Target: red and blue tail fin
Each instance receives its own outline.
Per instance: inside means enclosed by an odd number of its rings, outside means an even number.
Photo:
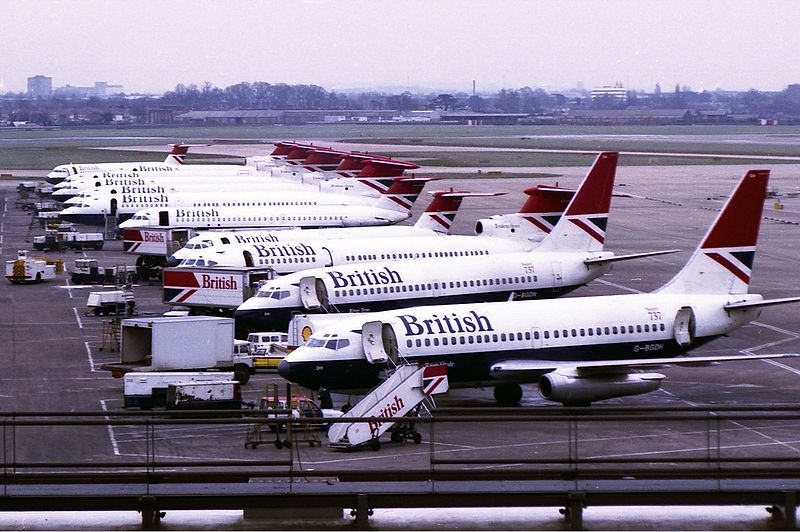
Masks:
[[[541,243],[537,249],[543,251],[602,251],[604,243],[610,205],[618,158],[618,152],[601,152],[565,210],[564,214],[550,233]]]
[[[204,147],[210,144],[198,144],[176,143],[171,145],[171,150],[170,152],[164,161],[165,164],[174,165],[183,165],[185,162],[185,156],[191,147]]]
[[[769,170],[750,170],[744,176],[688,262],[676,276],[656,292],[662,293],[743,294],[748,291],[756,246],[767,189]]]
[[[403,212],[410,212],[413,205],[421,193],[426,183],[437,179],[436,178],[411,176],[407,177],[377,178],[368,180],[372,186],[376,186],[384,187],[389,179],[391,184],[383,189],[379,198],[375,201],[374,206],[391,210]]]
[[[496,193],[476,193],[463,191],[455,191],[452,188],[448,191],[435,191],[430,193],[434,197],[427,208],[413,226],[422,229],[428,229],[438,233],[449,234],[456,214],[464,198],[469,197],[484,197],[497,196],[505,194],[500,192]]]

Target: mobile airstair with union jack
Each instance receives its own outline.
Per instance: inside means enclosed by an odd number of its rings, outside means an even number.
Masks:
[[[413,412],[417,412],[422,403],[432,395],[446,392],[448,388],[447,365],[420,366],[415,364],[398,365],[391,375],[333,423],[327,433],[331,448],[350,449],[367,445],[377,451],[380,447],[380,436],[391,429],[392,441],[398,442],[405,438],[411,439],[416,443],[421,443],[421,435],[405,423],[399,423],[393,419],[407,416]],[[369,421],[348,421],[349,418],[376,418]]]

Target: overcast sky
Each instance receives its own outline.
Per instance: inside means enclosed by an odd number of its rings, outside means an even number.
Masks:
[[[780,90],[800,79],[800,2],[792,0],[527,0],[202,0],[0,0],[0,15],[3,49],[0,55],[0,92],[26,92],[28,77],[39,74],[53,77],[53,86],[87,86],[99,81],[122,85],[126,92],[160,92],[173,89],[179,83],[224,87],[244,81],[320,85],[329,90],[388,87],[470,91],[476,79],[478,92],[527,86],[551,91],[575,87],[580,81],[586,89],[620,82],[630,89],[652,91],[657,83],[668,92],[678,83],[693,89]]]

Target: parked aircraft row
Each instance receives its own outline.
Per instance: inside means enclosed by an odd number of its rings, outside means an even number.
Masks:
[[[584,405],[604,399],[646,393],[658,389],[665,375],[644,371],[664,365],[685,363],[693,365],[794,355],[703,356],[682,358],[690,351],[757,318],[763,307],[800,301],[800,297],[765,300],[761,295],[747,293],[769,173],[766,169],[748,171],[683,269],[670,281],[652,293],[548,300],[494,302],[406,307],[396,310],[345,315],[313,333],[306,345],[298,347],[279,365],[279,372],[285,379],[311,389],[354,391],[371,389],[394,366],[401,363],[447,363],[450,386],[494,386],[497,401],[515,404],[522,396],[521,384],[536,382],[544,398],[568,405]],[[559,225],[566,242],[587,234],[602,238],[605,218],[595,219],[593,210],[578,209],[580,214]],[[382,273],[393,283],[397,276],[377,271],[353,277],[353,284],[384,286]],[[317,279],[298,284],[303,296],[313,298]],[[345,289],[349,298],[350,276],[338,279],[349,284]],[[469,282],[471,272],[464,272],[461,283]]]
[[[251,330],[287,329],[292,314],[300,312],[345,312],[393,309],[417,305],[534,299],[564,294],[607,272],[615,261],[650,256],[654,253],[615,257],[613,253],[602,251],[617,161],[617,153],[602,153],[553,230],[533,250],[507,253],[501,257],[486,254],[450,256],[438,254],[409,261],[391,258],[363,263],[304,270],[269,281],[260,288],[257,295],[240,305],[235,314],[238,323]],[[487,241],[487,237],[461,237],[479,242]],[[527,240],[510,240],[530,246]],[[361,244],[361,250],[371,250],[368,244]]]
[[[393,177],[401,176],[407,168],[417,168],[415,164],[381,158],[352,157],[346,153],[295,146],[291,153],[300,152],[304,162],[313,159],[308,165],[315,168],[330,167],[334,159],[339,161],[336,177],[312,185],[303,182],[304,174],[299,179],[289,176],[283,180],[236,177],[185,176],[177,179],[168,179],[158,185],[106,185],[94,187],[70,201],[72,205],[61,212],[61,218],[74,222],[104,226],[109,216],[121,221],[136,216],[136,226],[169,224],[190,227],[294,226],[305,227],[364,225],[394,223],[408,217],[408,209],[418,193],[414,184],[424,183],[424,178],[405,178],[404,187]],[[346,217],[337,206],[360,204],[394,212],[359,213],[356,220]],[[313,206],[323,206],[340,211],[338,215],[318,210],[309,212]],[[220,193],[218,188],[232,186],[233,191]],[[406,216],[397,216],[397,210]]]
[[[186,259],[203,259],[207,255],[212,259],[213,253],[231,245],[242,244],[268,244],[307,239],[320,239],[335,240],[347,238],[389,238],[431,236],[449,233],[456,213],[465,197],[488,196],[502,195],[499,193],[479,193],[451,191],[435,191],[430,193],[434,198],[413,226],[398,225],[354,227],[340,228],[330,227],[315,229],[255,229],[204,231],[188,240],[186,244],[167,259],[166,263],[171,266],[176,266]],[[135,224],[136,220],[132,219],[120,225]]]

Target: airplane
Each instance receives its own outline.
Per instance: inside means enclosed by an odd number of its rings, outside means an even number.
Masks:
[[[401,161],[377,159],[362,159],[357,166],[358,170],[351,172],[336,172],[336,177],[327,177],[322,171],[289,171],[273,172],[267,177],[250,172],[237,174],[220,174],[210,173],[173,176],[157,176],[145,178],[126,178],[95,180],[93,187],[80,190],[80,184],[54,192],[53,197],[61,200],[68,205],[87,203],[91,197],[107,195],[133,194],[159,187],[165,191],[175,192],[184,191],[190,192],[208,189],[218,190],[221,182],[228,184],[235,182],[255,188],[263,187],[272,190],[299,190],[341,193],[354,193],[377,198],[392,184],[392,178],[402,176],[405,169],[417,168],[416,164]],[[310,168],[326,167],[321,161],[331,161],[333,156],[329,151],[316,157],[316,151],[307,151],[306,161],[311,160]],[[347,155],[337,155],[340,161],[344,160]],[[361,182],[350,178],[366,178]]]
[[[434,200],[413,226],[394,225],[351,228],[332,228],[293,230],[233,230],[229,231],[217,230],[204,231],[188,240],[185,246],[167,258],[167,264],[174,267],[186,258],[198,258],[209,253],[209,248],[234,244],[246,244],[285,241],[301,238],[365,238],[378,237],[429,236],[433,234],[448,234],[460,204],[443,202],[449,198],[454,198],[462,192],[447,191],[432,192]],[[536,225],[525,224],[526,232],[518,231],[521,226],[519,216],[537,219],[547,217],[554,225],[575,191],[551,186],[538,185],[525,190],[528,198],[518,213],[491,216],[494,226],[507,228],[506,232],[494,231],[492,236],[505,236],[522,235],[532,242],[540,241],[547,233],[538,230]],[[133,218],[121,224],[124,229],[136,227],[138,213]],[[149,215],[145,224],[155,220],[155,216]],[[466,193],[473,197],[479,194]]]
[[[293,314],[304,312],[320,313],[337,312],[342,313],[387,310],[419,305],[518,300],[554,297],[570,292],[609,271],[613,262],[664,253],[659,252],[616,257],[613,253],[602,251],[618,154],[604,151],[599,157],[553,231],[532,251],[505,254],[500,261],[496,256],[472,256],[448,258],[430,258],[411,261],[379,261],[305,270],[270,280],[260,287],[256,296],[246,300],[235,311],[237,326],[251,330],[275,330],[286,329]]]
[[[376,238],[374,237],[389,238],[429,236],[449,234],[455,215],[465,197],[502,195],[504,193],[483,193],[459,192],[451,190],[447,191],[435,191],[430,193],[433,197],[429,205],[414,225],[410,226],[397,225],[381,226],[347,227],[343,228],[329,227],[314,229],[270,229],[218,231],[204,231],[188,240],[186,244],[172,255],[166,261],[169,266],[177,266],[183,259],[200,258],[208,253],[209,249],[239,244],[272,243],[309,239]],[[135,226],[135,219],[124,222],[121,226]]]
[[[214,190],[203,193],[179,192],[171,193],[156,186],[151,193],[125,193],[118,197],[107,195],[87,198],[86,202],[60,210],[60,217],[67,221],[92,225],[104,225],[107,217],[114,216],[121,223],[135,215],[142,217],[136,221],[137,225],[152,225],[156,219],[160,225],[172,225],[180,227],[306,227],[376,225],[393,224],[411,217],[410,209],[429,178],[402,177],[392,179],[392,183],[379,198],[323,192],[249,190],[223,193]],[[350,181],[376,181],[385,182],[384,178],[366,179],[358,178]],[[147,214],[135,214],[147,208]]]
[[[763,307],[800,301],[800,296],[766,300],[748,290],[768,178],[769,170],[748,170],[687,263],[669,282],[651,293],[459,305],[422,306],[349,317],[314,332],[306,345],[296,349],[279,364],[278,372],[283,378],[306,387],[345,391],[371,389],[392,366],[401,363],[447,363],[450,386],[493,386],[495,398],[502,404],[516,404],[522,397],[521,383],[537,383],[543,398],[569,406],[581,406],[607,399],[656,391],[666,376],[637,370],[674,364],[705,365],[718,362],[797,356],[784,354],[685,357],[688,352],[759,317]]]
[[[164,173],[177,171],[184,162],[184,157],[190,148],[197,145],[178,143],[172,145],[171,151],[163,162],[154,161],[148,162],[122,162],[112,163],[64,164],[56,166],[46,177],[47,183],[56,184],[75,174],[90,172],[113,171],[142,171]]]
[[[530,251],[538,242],[526,239],[496,238],[485,236],[448,235],[446,239],[432,240],[430,236],[413,239],[393,239],[389,241],[380,238],[350,239],[343,241],[327,242],[323,240],[299,240],[302,257],[289,256],[283,246],[258,243],[249,243],[208,248],[200,254],[185,258],[177,267],[208,266],[231,267],[272,267],[278,275],[283,275],[301,270],[383,260],[416,260],[430,258],[480,256],[491,254]],[[544,194],[533,201],[526,201],[525,210],[552,209],[551,200],[543,201]],[[599,157],[588,173],[599,172],[595,167],[601,164]],[[604,156],[602,165],[609,164]],[[616,169],[616,155],[612,161]]]

